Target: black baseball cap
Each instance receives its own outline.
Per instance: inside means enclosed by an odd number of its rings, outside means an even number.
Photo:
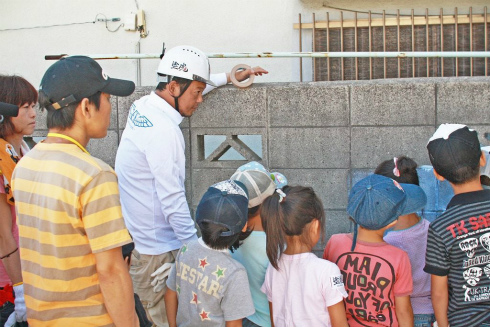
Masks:
[[[459,124],[441,124],[429,141],[427,145],[430,160],[436,172],[442,176],[449,175],[458,169],[466,167],[474,168],[479,166],[479,162],[481,154],[481,150],[477,132],[469,128],[465,125]]]
[[[72,56],[63,58],[48,68],[42,79],[39,91],[43,91],[52,103],[47,109],[60,109],[67,106],[72,103],[78,102],[99,92],[102,92],[117,96],[127,96],[133,93],[135,86],[133,81],[110,78],[96,61],[86,56]]]
[[[203,222],[210,222],[227,228],[227,231],[222,232],[220,236],[230,236],[239,234],[244,227],[248,220],[248,205],[249,201],[247,189],[240,181],[226,180],[215,184],[208,188],[207,192],[203,196],[196,210],[196,221],[200,227]]]

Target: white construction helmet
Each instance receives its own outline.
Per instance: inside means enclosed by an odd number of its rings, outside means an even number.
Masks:
[[[210,79],[210,67],[208,57],[200,50],[191,46],[176,46],[165,53],[158,67],[157,72],[159,74],[158,78],[158,82],[169,82],[171,81],[169,76],[182,78],[193,81],[203,82],[212,86],[216,86]]]

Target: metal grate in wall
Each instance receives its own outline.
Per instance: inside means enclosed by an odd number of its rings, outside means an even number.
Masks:
[[[401,14],[399,9],[396,14],[376,13],[348,13],[340,12],[340,19],[331,20],[328,11],[322,19],[317,21],[314,13],[311,23],[301,23],[301,14],[295,28],[300,29],[300,43],[303,29],[313,29],[313,52],[353,52],[398,51],[408,52],[415,51],[490,51],[489,44],[490,25],[488,21],[489,17],[486,6],[481,12],[474,12],[471,7],[463,13],[457,8],[451,13],[445,13],[442,8],[438,15],[432,15],[426,10],[424,15],[415,15],[413,10],[408,14]],[[489,58],[313,58],[314,81],[382,79],[389,78],[463,76],[490,76]]]

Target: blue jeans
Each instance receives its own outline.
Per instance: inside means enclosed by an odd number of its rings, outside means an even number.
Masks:
[[[436,321],[435,316],[434,314],[415,314],[414,317],[414,327],[431,327],[434,322]]]

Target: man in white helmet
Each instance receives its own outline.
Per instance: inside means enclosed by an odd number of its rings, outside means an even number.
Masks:
[[[178,46],[167,51],[160,63],[157,71],[159,84],[154,92],[134,102],[130,109],[126,126],[116,155],[116,168],[124,218],[135,244],[130,272],[133,280],[134,290],[139,296],[150,318],[156,326],[167,326],[167,321],[163,297],[166,290],[165,279],[167,264],[175,261],[175,256],[182,245],[197,237],[194,222],[191,217],[185,195],[185,145],[183,136],[179,126],[184,117],[190,117],[203,100],[203,95],[218,86],[224,85],[231,81],[229,74],[210,74],[209,60],[203,52],[191,46]],[[237,72],[236,77],[240,82],[246,79],[252,74],[260,75],[269,73],[260,67]],[[152,275],[157,275],[152,284]]]

